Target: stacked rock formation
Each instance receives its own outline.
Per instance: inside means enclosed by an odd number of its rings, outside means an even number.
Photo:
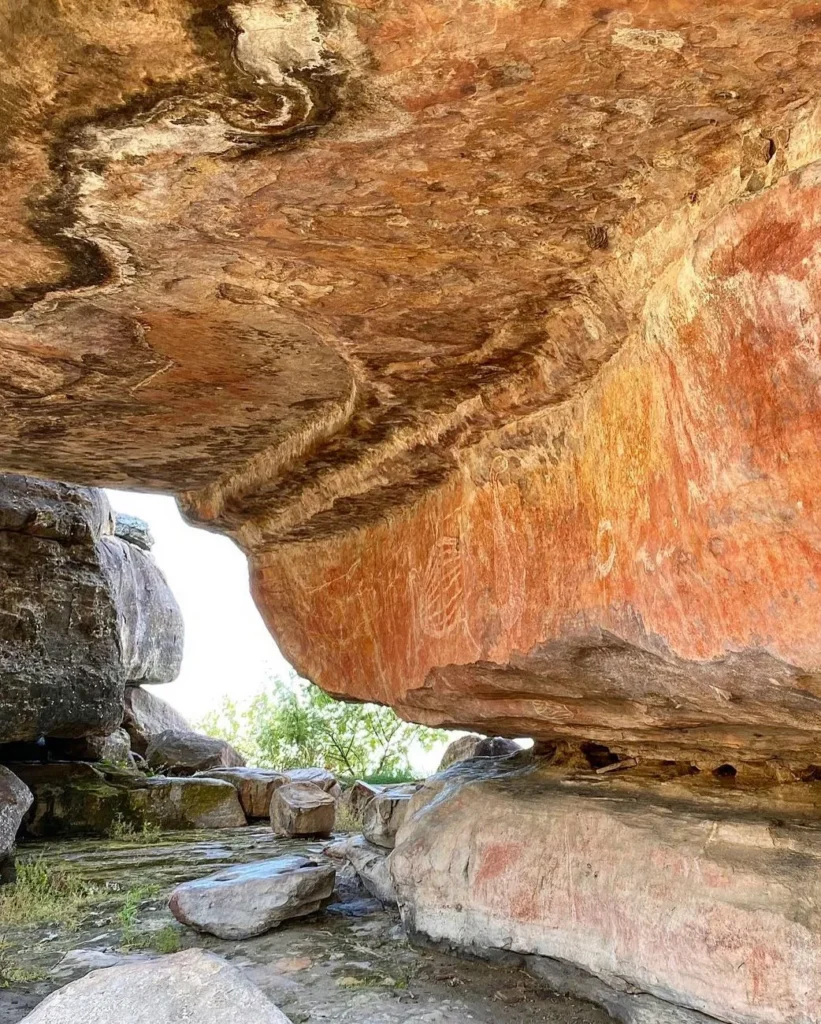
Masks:
[[[42,737],[69,738],[106,737],[122,725],[125,684],[168,682],[178,675],[182,656],[183,624],[178,607],[150,552],[120,536],[108,501],[101,491],[7,474],[0,476],[0,743],[37,740]]]
[[[179,672],[184,629],[180,611],[150,551],[153,540],[145,522],[114,514],[100,490],[5,474],[0,479],[0,763],[7,765],[0,777],[0,881],[11,875],[10,856],[17,831],[41,838],[74,834],[102,835],[149,826],[167,829],[243,827],[247,820],[234,785],[224,780],[179,778],[216,765],[239,765],[243,759],[225,742],[196,734],[177,712],[141,684],[171,682]],[[169,775],[147,778],[133,769],[132,749]]]

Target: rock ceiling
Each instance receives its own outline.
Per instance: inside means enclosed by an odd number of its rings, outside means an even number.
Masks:
[[[231,534],[249,555],[256,599],[284,650],[300,670],[336,694],[388,702],[413,719],[540,736],[580,736],[614,744],[806,755],[821,730],[821,514],[819,510],[821,189],[818,77],[821,66],[821,3],[557,0],[254,0],[236,4],[197,0],[0,0],[0,380],[3,469],[89,483],[174,491],[192,521]]]

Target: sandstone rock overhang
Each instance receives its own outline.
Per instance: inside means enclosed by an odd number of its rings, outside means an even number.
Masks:
[[[351,0],[156,1],[149,10],[114,0],[54,6],[0,0],[0,80],[6,129],[1,145],[0,320],[3,469],[92,483],[174,491],[192,520],[232,535],[249,555],[256,599],[285,652],[301,672],[338,695],[393,704],[405,717],[514,735],[583,737],[622,746],[810,756],[821,730],[821,518],[815,498],[821,406],[818,301],[821,224],[821,137],[816,84],[821,51],[821,4],[748,0],[733,3],[528,0]]]

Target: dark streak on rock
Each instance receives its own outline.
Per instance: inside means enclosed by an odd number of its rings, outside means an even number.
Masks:
[[[193,83],[181,81],[151,88],[115,106],[67,122],[55,136],[50,146],[49,167],[57,182],[46,197],[29,199],[30,226],[36,236],[61,253],[69,269],[60,279],[6,288],[0,300],[0,320],[31,307],[50,293],[104,285],[111,280],[113,268],[97,242],[70,233],[78,222],[77,207],[81,168],[102,173],[106,164],[79,161],[77,153],[83,147],[83,133],[91,127],[121,128],[148,121],[162,103],[193,101],[200,110],[215,110],[238,131],[228,139],[238,148],[225,154],[225,159],[258,155],[261,151],[291,149],[308,141],[337,115],[347,73],[341,70],[291,69],[288,74],[307,88],[312,101],[309,108],[297,88],[266,88],[244,73],[233,57],[237,31],[227,13],[225,0],[193,0],[199,8],[188,22],[194,43],[210,65],[209,70]],[[292,101],[295,113],[288,123],[271,128],[270,121],[281,113],[284,95]],[[314,5],[325,28],[337,18],[330,4],[320,0]]]

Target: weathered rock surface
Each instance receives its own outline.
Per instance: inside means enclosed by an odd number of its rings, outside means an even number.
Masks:
[[[505,757],[521,753],[522,749],[516,741],[500,737],[483,737],[476,745],[474,752],[474,756],[481,757]]]
[[[6,474],[0,476],[0,742],[34,740],[43,735],[66,738],[108,734],[121,724],[124,685],[127,680],[168,681],[178,674],[182,650],[182,619],[174,598],[151,555],[112,534],[112,512],[102,491]]]
[[[133,1024],[216,1024],[291,1024],[288,1020],[252,982],[222,958],[198,949],[192,949],[157,960],[116,966],[94,971],[51,995],[24,1019],[26,1024],[110,1024],[115,1020]]]
[[[13,850],[15,839],[23,818],[32,803],[32,793],[21,779],[5,767],[0,766],[0,866],[5,863]]]
[[[810,5],[744,0],[729,5],[488,0],[478,18],[474,2],[332,3],[322,17],[304,0],[229,4],[212,17],[181,0],[165,0],[145,10],[122,0],[95,0],[81,5],[10,6],[0,89],[5,97],[0,262],[3,421],[0,430],[7,468],[51,477],[174,491],[191,518],[231,534],[250,555],[254,593],[286,654],[302,673],[342,696],[387,702],[412,719],[548,740],[560,735],[614,744],[809,756],[821,734],[821,560],[818,555],[818,320],[821,123],[815,85],[821,28]]]
[[[174,708],[151,690],[138,686],[126,686],[124,698],[124,713],[123,726],[130,736],[132,749],[145,757],[149,742],[154,737],[168,730],[185,733],[193,731],[185,718]]]
[[[154,539],[149,524],[138,517],[120,512],[114,512],[114,535],[145,551],[150,551],[154,545]]]
[[[284,772],[292,783],[312,783],[338,800],[342,797],[343,791],[335,775],[329,770],[316,767],[293,769]]]
[[[244,767],[235,768],[216,768],[197,773],[197,777],[220,779],[231,783],[237,790],[244,813],[248,819],[269,819],[271,799],[275,790],[289,781],[288,776],[272,770]]]
[[[635,990],[620,979],[612,978],[610,984],[574,966],[558,960],[541,957],[529,956],[522,959],[525,969],[535,977],[546,983],[551,991],[570,997],[585,999],[604,1008],[612,1019],[622,1024],[714,1024],[715,1019]]]
[[[474,733],[470,733],[453,740],[447,747],[441,759],[438,770],[442,771],[451,765],[474,756],[476,745],[484,738]]]
[[[83,834],[106,835],[118,821],[140,828],[145,822],[169,830],[195,828],[233,828],[245,825],[246,821],[235,788],[227,782],[211,779],[146,777],[137,772],[76,762],[48,764],[14,764],[13,769],[32,791],[34,800],[24,824],[26,834],[37,837],[46,837]]]
[[[367,804],[379,793],[389,787],[382,785],[374,785],[357,779],[344,793],[343,797],[345,805],[356,820],[361,821]]]
[[[95,762],[106,762],[114,764],[128,763],[131,751],[130,735],[123,729],[118,729],[106,737],[89,736],[78,739],[48,739],[46,745],[49,756],[57,760],[73,760]]]
[[[276,858],[234,868],[178,886],[171,895],[168,905],[175,917],[183,924],[225,939],[245,939],[265,933],[291,918],[305,916],[318,911],[330,898],[334,890],[335,868],[327,861],[297,856]]]
[[[333,831],[336,813],[336,800],[318,786],[309,782],[292,782],[276,789],[271,800],[270,811],[270,823],[275,834],[289,837],[313,835],[326,835]]]
[[[245,760],[227,741],[192,732],[181,732],[171,728],[150,738],[145,756],[150,767],[165,771],[168,775],[188,776],[213,768],[221,767],[232,768],[245,766]]]
[[[362,833],[368,841],[382,847],[393,848],[396,835],[404,820],[411,799],[419,789],[419,784],[409,784],[384,789],[365,805],[362,814]]]
[[[486,757],[506,756],[520,752],[522,748],[514,741],[499,737],[484,737],[474,734],[469,734],[458,738],[450,743],[443,755],[438,770],[442,771],[452,764],[477,756]]]
[[[472,761],[431,779],[415,798],[391,856],[391,868],[406,926],[436,940],[539,954],[574,964],[606,981],[736,1024],[821,1020],[821,997],[813,980],[821,966],[821,897],[816,881],[821,855],[821,832],[812,818],[790,814],[777,785],[769,796],[747,792],[746,800],[758,800],[759,815],[751,815],[740,799],[736,807],[721,780],[682,776],[653,784],[587,774],[573,778],[562,772],[523,768],[484,777]],[[819,798],[817,782],[804,787],[809,804]]]
[[[372,844],[363,836],[355,836],[334,844],[325,851],[328,856],[345,859],[353,868],[368,893],[387,905],[395,905],[397,901],[396,891],[390,872],[388,857],[390,852],[384,847]]]

